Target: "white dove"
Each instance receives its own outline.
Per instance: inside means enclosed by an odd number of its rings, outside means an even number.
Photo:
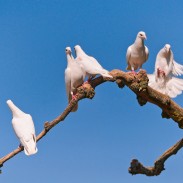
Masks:
[[[149,84],[148,85],[154,89],[173,98],[182,93],[183,87],[183,79],[180,79],[172,76],[175,75],[177,76],[183,74],[183,65],[178,64],[174,59],[173,53],[169,44],[166,44],[159,52],[156,57],[155,70],[154,74],[148,74],[149,82]]]
[[[12,122],[13,128],[17,137],[18,137],[20,141],[22,146],[24,146],[24,151],[26,155],[31,155],[37,153],[38,150],[36,146],[36,140],[35,129],[34,124],[32,118],[30,114],[27,114],[22,111],[16,106],[14,104],[11,100],[7,100],[7,103],[12,112],[13,117]]]
[[[81,86],[83,84],[85,77],[86,74],[85,73],[82,69],[80,65],[75,61],[73,56],[72,55],[71,49],[70,47],[66,47],[67,64],[67,68],[65,70],[65,78],[66,90],[68,98],[68,102],[69,102],[73,99],[71,98],[75,99],[75,97],[74,95],[76,92],[77,87]],[[78,108],[78,104],[76,104],[72,111],[73,112],[75,112]]]
[[[98,74],[102,75],[104,77],[114,78],[109,74],[109,71],[108,71],[101,66],[95,58],[87,55],[82,49],[79,45],[77,45],[73,48],[75,48],[76,56],[76,61],[80,64],[82,68],[86,73],[86,75],[87,75],[89,79],[87,80],[89,81]]]
[[[136,71],[139,67],[141,69],[143,64],[147,61],[149,55],[149,51],[147,47],[144,44],[144,39],[147,39],[146,36],[145,32],[141,31],[137,34],[135,42],[130,46],[129,46],[127,50],[126,57],[127,63],[128,65],[126,69],[129,70],[130,70],[135,73],[135,69]]]

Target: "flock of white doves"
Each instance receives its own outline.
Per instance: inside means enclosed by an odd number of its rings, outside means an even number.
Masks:
[[[96,59],[86,54],[79,45],[74,47],[76,55],[75,60],[70,47],[66,47],[67,64],[67,68],[65,70],[65,78],[66,90],[69,102],[72,100],[77,100],[75,95],[78,87],[84,84],[85,79],[86,75],[88,78],[87,82],[89,83],[97,74],[101,75],[104,77],[112,78],[108,71],[101,66]],[[158,53],[156,58],[155,69],[154,74],[148,74],[149,82],[149,86],[160,92],[169,96],[173,98],[182,93],[183,87],[183,80],[172,76],[178,76],[183,74],[183,65],[178,64],[173,57],[173,53],[169,44],[166,44]],[[36,146],[36,139],[34,123],[30,114],[27,114],[22,111],[16,106],[15,106],[11,100],[8,100],[7,103],[13,114],[12,124],[15,132],[20,141],[22,147],[24,147],[24,151],[26,155],[30,155],[35,154],[38,150]],[[141,69],[143,64],[147,61],[149,54],[148,48],[144,44],[144,39],[146,39],[146,34],[142,31],[138,33],[134,43],[128,47],[126,55],[127,63],[127,70],[131,70],[134,75],[137,74],[134,70]],[[78,104],[72,109],[72,113],[78,109]]]
[[[153,74],[148,74],[149,82],[149,86],[156,90],[173,98],[182,93],[183,87],[183,80],[172,76],[174,75],[178,76],[183,74],[183,65],[178,64],[173,57],[173,53],[169,44],[165,44],[165,45],[157,54],[155,66],[155,70]],[[71,99],[75,99],[75,95],[77,87],[83,84],[86,76],[88,76],[88,83],[94,77],[98,74],[102,75],[104,77],[112,77],[107,70],[102,67],[95,58],[89,56],[83,51],[79,45],[74,47],[76,54],[76,59],[72,55],[71,48],[69,47],[66,48],[66,52],[68,65],[65,71],[65,77],[66,89],[69,103]],[[134,75],[136,74],[135,70],[141,69],[143,64],[147,61],[149,54],[149,50],[144,44],[144,39],[146,39],[146,35],[144,31],[140,31],[137,35],[135,40],[133,44],[128,47],[126,55],[127,65],[128,65],[126,69],[131,71]],[[73,111],[77,110],[78,106],[76,105]]]

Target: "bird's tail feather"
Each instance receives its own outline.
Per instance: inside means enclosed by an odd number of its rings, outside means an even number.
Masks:
[[[99,73],[104,77],[113,78],[113,76],[108,73],[110,72],[104,69]]]
[[[24,138],[24,137],[20,139],[21,143],[24,147],[24,151],[27,156],[32,155],[36,153],[37,153],[38,150],[36,146],[36,138],[35,140],[36,136],[35,138],[33,134],[32,137],[28,139]]]
[[[129,64],[126,68],[126,70],[132,70],[131,66]]]

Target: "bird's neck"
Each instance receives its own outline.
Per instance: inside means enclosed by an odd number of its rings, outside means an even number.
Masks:
[[[8,105],[10,108],[12,112],[14,118],[15,117],[20,117],[25,114],[25,113],[18,108],[18,107],[13,104],[13,102],[9,102]]]
[[[165,52],[164,50],[160,52],[160,56],[166,58],[167,60],[168,61],[169,61],[171,57],[171,53],[169,52]]]
[[[80,48],[79,53],[77,51],[77,56],[86,56],[86,53],[81,49]]]
[[[72,61],[72,56],[68,54],[67,55],[67,60],[68,66],[71,65]]]
[[[144,40],[137,37],[134,43],[137,47],[143,47],[144,45]]]

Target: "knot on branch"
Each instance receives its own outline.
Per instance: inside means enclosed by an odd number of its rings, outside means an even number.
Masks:
[[[44,128],[46,131],[47,133],[50,129],[50,123],[47,121],[46,123],[45,121]]]
[[[145,70],[140,70],[140,72],[133,76],[133,79],[129,86],[130,88],[138,94],[139,93],[146,92],[147,86],[148,88],[148,83],[149,79],[148,78]]]
[[[145,174],[147,176],[156,176],[160,174],[162,170],[162,169],[157,168],[157,169],[154,167],[144,167],[137,159],[133,159],[131,162],[131,165],[128,170],[130,174],[131,173],[132,175],[139,174]]]
[[[165,171],[164,164],[164,160],[159,160],[155,162],[154,165],[154,173],[155,175],[159,175],[164,169]]]
[[[182,114],[181,114],[177,111],[175,110],[172,115],[172,116],[175,120],[176,121],[178,122],[179,128],[183,129],[183,118]]]
[[[117,84],[119,88],[123,88],[125,85],[122,79],[116,79],[116,84]]]
[[[95,90],[94,89],[90,84],[86,83],[84,85],[78,88],[77,89],[77,96],[78,100],[80,100],[84,98],[87,98],[92,99],[93,98],[95,94]]]
[[[178,123],[179,128],[183,129],[183,121],[182,121]]]
[[[138,95],[137,96],[137,100],[140,106],[142,106],[146,104],[147,102],[147,100],[142,97]]]
[[[142,165],[137,159],[132,159],[132,161],[131,161],[129,169],[128,168],[129,173],[131,173],[133,175],[137,174],[141,174],[143,172],[142,169],[143,166]]]
[[[162,118],[170,119],[170,115],[168,114],[164,111],[162,111],[162,115],[161,113]]]

